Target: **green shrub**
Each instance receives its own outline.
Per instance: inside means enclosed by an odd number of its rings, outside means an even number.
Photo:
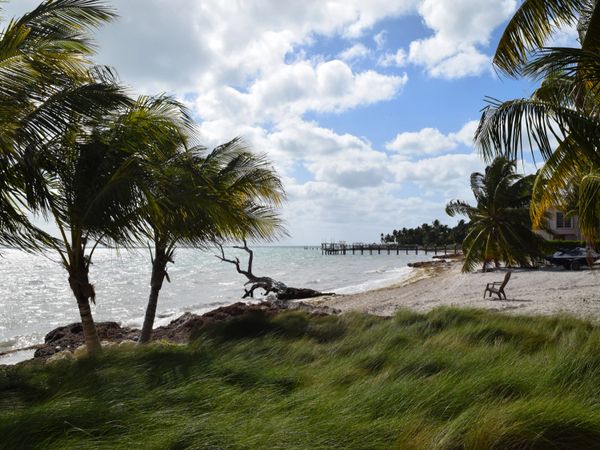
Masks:
[[[207,335],[223,340],[236,340],[260,336],[273,331],[275,327],[272,321],[269,321],[264,312],[260,311],[252,311],[231,319],[227,321],[212,323],[203,328],[196,330],[192,333],[192,339],[196,339],[198,336]]]

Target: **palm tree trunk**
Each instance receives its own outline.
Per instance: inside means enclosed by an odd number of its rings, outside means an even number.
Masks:
[[[138,344],[144,344],[150,341],[152,334],[159,294],[166,274],[166,266],[168,262],[168,259],[164,248],[157,246],[155,250],[155,257],[152,265],[151,288],[143,325]]]
[[[92,314],[90,306],[90,300],[95,298],[94,288],[89,282],[87,269],[82,268],[72,269],[70,274],[69,281],[71,288],[77,301],[83,330],[86,348],[89,355],[93,355],[101,352],[101,345]]]
[[[92,316],[90,305],[88,300],[84,301],[78,301],[78,305],[83,329],[86,348],[89,355],[94,355],[101,352],[101,345],[93,317]]]

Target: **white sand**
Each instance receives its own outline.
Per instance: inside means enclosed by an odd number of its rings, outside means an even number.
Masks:
[[[600,268],[596,265],[594,270],[569,271],[562,268],[545,268],[537,270],[514,269],[510,280],[505,289],[507,300],[498,300],[496,296],[483,298],[483,293],[487,283],[504,279],[505,271],[501,270],[490,273],[460,273],[461,262],[454,262],[450,267],[442,270],[424,269],[417,269],[414,275],[402,285],[356,294],[315,299],[314,303],[330,306],[344,311],[355,310],[381,315],[392,315],[398,308],[408,308],[423,312],[442,306],[455,306],[473,308],[480,308],[522,314],[547,314],[565,313],[588,319],[600,321]]]

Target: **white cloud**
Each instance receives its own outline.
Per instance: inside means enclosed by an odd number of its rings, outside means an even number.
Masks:
[[[285,63],[285,59],[300,46],[311,42],[318,36],[332,36],[359,37],[381,19],[402,15],[415,10],[417,0],[347,0],[287,2],[276,0],[238,2],[215,0],[111,0],[120,16],[119,20],[102,28],[97,35],[99,44],[98,62],[116,66],[124,81],[142,92],[166,91],[180,93],[204,91],[218,85],[241,85],[252,79],[266,75]],[[3,6],[3,16],[8,17],[20,14],[37,6],[40,0],[13,0]]]
[[[318,235],[318,226],[331,231],[333,235],[347,239],[365,239],[357,230],[364,233],[371,221],[384,230],[398,225],[398,219],[410,226],[430,221],[436,217],[444,219],[443,208],[448,200],[454,198],[470,198],[469,177],[472,172],[483,170],[484,164],[475,152],[444,155],[432,155],[420,161],[410,161],[399,155],[390,156],[373,148],[370,142],[349,134],[338,134],[313,122],[295,120],[284,124],[266,140],[280,151],[282,161],[299,161],[314,178],[302,181],[291,179],[286,184],[289,196],[289,206],[287,214],[294,233],[301,235],[310,229]],[[475,121],[466,123],[458,132],[443,137],[453,142],[468,145]],[[409,195],[398,196],[398,191],[409,192],[412,185],[420,197],[418,201]],[[322,238],[332,237],[325,234]]]
[[[407,61],[407,55],[405,49],[399,49],[394,53],[387,52],[380,57],[378,61],[378,65],[385,67],[393,66],[400,67],[404,66]]]
[[[578,32],[575,24],[570,26],[564,26],[554,32],[548,41],[543,46],[550,47],[579,47],[578,41],[579,37]]]
[[[425,128],[417,132],[406,132],[400,133],[391,141],[386,144],[386,148],[402,155],[415,155],[434,154],[454,149],[458,144],[448,136],[442,134],[439,130],[432,128]]]
[[[224,2],[217,0],[196,1],[186,0],[115,0],[114,4],[123,18],[100,32],[101,51],[98,60],[117,66],[124,80],[146,91],[166,90],[179,93],[205,91],[221,85],[237,86],[246,84],[250,80],[263,78],[286,65],[286,61],[300,46],[310,43],[318,36],[342,35],[356,38],[382,18],[406,13],[414,8],[415,0],[379,0],[367,2],[359,0],[322,2],[318,0],[309,0],[301,2],[282,2],[275,0],[260,2]]]
[[[470,47],[463,50],[441,61],[438,64],[431,66],[429,72],[431,76],[439,78],[447,78],[452,79],[478,75],[490,67],[490,58],[484,54],[480,53],[474,48]]]
[[[349,189],[379,186],[385,182],[393,179],[393,175],[388,169],[389,158],[385,153],[372,148],[371,143],[350,134],[340,135],[329,129],[319,127],[317,123],[298,120],[292,120],[279,124],[278,129],[269,136],[269,143],[280,152],[283,160],[300,162],[318,182],[324,182],[332,186]]]
[[[446,155],[429,155],[421,161],[411,161],[400,155],[389,155],[377,149],[369,142],[351,134],[339,134],[316,123],[294,118],[278,123],[275,130],[269,132],[257,126],[244,128],[244,134],[257,150],[266,151],[284,177],[288,200],[284,215],[296,242],[315,241],[332,238],[368,240],[401,224],[411,226],[430,221],[437,217],[444,220],[443,209],[446,201],[453,198],[469,198],[469,175],[476,170],[483,170],[484,164],[475,152]],[[456,132],[441,136],[449,141],[467,145],[476,122],[469,122]],[[222,121],[212,129],[213,133],[232,128]],[[306,172],[301,179],[294,173],[299,165]],[[202,123],[201,129],[204,134],[210,129],[209,123]],[[215,143],[224,141],[225,136],[215,136]]]
[[[291,206],[287,211],[286,218],[295,236],[315,236],[321,242],[343,239],[350,241],[361,241],[365,242],[378,241],[380,232],[389,232],[400,225],[412,226],[425,222],[431,222],[432,218],[438,216],[444,205],[438,201],[408,196],[400,199],[394,193],[394,185],[384,185],[373,188],[349,189],[322,182],[313,181],[299,185],[291,185],[287,191]]]
[[[299,116],[308,111],[327,112],[339,112],[355,107],[392,99],[408,81],[407,75],[397,76],[383,75],[370,70],[356,73],[345,63],[339,59],[315,64],[306,60],[281,66],[270,74],[251,84],[245,93],[231,87],[215,88],[202,95],[198,96],[194,103],[196,112],[205,120],[217,120],[222,117],[233,117],[241,123],[261,123],[267,121],[276,122]]]
[[[372,150],[367,151],[345,150],[342,157],[339,155],[320,158],[314,162],[307,164],[307,168],[314,174],[317,181],[324,181],[344,188],[351,189],[380,186],[385,182],[393,179],[393,175],[387,166],[389,162],[388,158],[384,153]]]
[[[451,134],[455,140],[467,146],[472,146],[476,130],[480,122],[476,120],[473,120],[466,123],[457,133]]]
[[[396,175],[396,182],[401,183],[412,182],[420,189],[421,196],[429,196],[440,194],[446,198],[465,198],[470,196],[469,179],[472,172],[484,170],[485,165],[479,155],[475,153],[443,155],[416,161],[407,161],[399,157],[394,157],[391,167]]]
[[[382,30],[373,37],[374,42],[376,43],[377,49],[382,49],[384,46],[386,42],[387,38],[387,32],[386,30]]]
[[[358,43],[346,49],[339,54],[339,58],[345,61],[350,61],[360,59],[369,56],[369,51],[367,47],[360,43]]]
[[[478,0],[423,0],[418,9],[426,26],[435,32],[432,37],[414,41],[410,44],[409,55],[409,61],[415,64],[424,66],[431,76],[442,78],[455,78],[480,74],[489,67],[490,58],[481,52],[479,48],[488,44],[492,31],[513,13],[517,5],[516,0],[500,0],[496,2],[482,2]]]
[[[466,124],[456,133],[443,134],[438,129],[432,128],[424,128],[417,132],[405,132],[397,134],[395,138],[386,144],[386,149],[393,151],[403,157],[433,155],[454,150],[461,144],[468,146],[472,146],[472,141],[478,122],[476,121],[471,121]]]
[[[323,128],[315,123],[295,119],[280,123],[277,130],[271,134],[271,141],[272,145],[287,153],[289,158],[305,159],[313,163],[322,157],[338,158],[348,151],[355,153],[365,153],[372,150],[370,143],[351,134],[340,135],[329,129]]]

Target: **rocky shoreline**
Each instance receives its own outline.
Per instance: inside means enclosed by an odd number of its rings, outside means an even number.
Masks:
[[[324,306],[316,306],[301,302],[290,302],[273,300],[254,304],[239,302],[218,308],[201,315],[186,313],[166,325],[154,329],[152,340],[157,341],[165,340],[174,343],[188,343],[192,332],[214,323],[227,321],[248,314],[258,312],[270,317],[286,310],[301,310],[311,314],[323,315],[332,314],[338,314],[339,310]],[[33,360],[46,360],[58,354],[74,353],[85,344],[81,323],[73,323],[68,325],[59,327],[46,334],[43,344],[39,344],[25,349],[20,349],[0,354],[0,356],[24,350],[35,350]],[[126,343],[136,344],[140,334],[140,329],[124,327],[116,322],[98,322],[96,326],[99,337],[105,346]]]

